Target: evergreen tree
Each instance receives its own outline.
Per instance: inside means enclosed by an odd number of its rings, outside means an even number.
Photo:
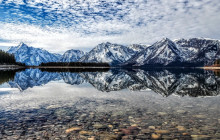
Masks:
[[[14,55],[8,53],[4,51],[0,50],[0,65],[9,64],[21,65],[24,66],[24,64],[16,62]]]

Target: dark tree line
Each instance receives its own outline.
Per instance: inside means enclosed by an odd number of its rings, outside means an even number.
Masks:
[[[1,50],[0,51],[0,64],[3,64],[1,65],[6,64],[12,64],[24,66],[24,64],[17,62],[16,61],[14,55],[8,53]]]
[[[88,62],[84,63],[86,62],[49,62],[47,63],[41,63],[40,67],[41,66],[64,66],[62,67],[66,66],[79,67],[109,67],[111,66],[107,63],[95,63],[91,62],[87,63]]]
[[[1,50],[0,51],[0,64],[15,64],[16,62],[16,61],[13,55],[5,52]]]

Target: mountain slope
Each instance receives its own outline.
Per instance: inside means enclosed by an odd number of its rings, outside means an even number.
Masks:
[[[141,51],[144,47],[140,45],[136,45],[126,46],[116,44],[112,44],[108,42],[106,43],[104,43],[100,44],[93,49],[87,54],[80,59],[79,61],[84,62],[106,62],[111,64],[112,65],[116,65],[124,62],[131,58],[134,55]]]
[[[85,55],[85,52],[79,50],[75,50],[71,49],[73,50],[69,50],[65,52],[60,60],[62,62],[74,62],[78,61],[81,57]]]
[[[166,38],[162,40],[153,44],[153,45],[146,48],[136,55],[134,56],[125,63],[125,65],[142,66],[148,65],[152,65],[165,66],[170,64],[174,62],[175,61],[182,61],[184,60],[180,57],[183,55],[181,51],[178,49],[176,44],[169,39],[167,38]]]
[[[143,66],[141,67],[150,66],[163,66],[161,67],[168,66],[189,66],[194,67],[198,66],[211,65],[215,60],[220,58],[220,42],[217,40],[206,39],[202,39],[194,38],[186,40],[187,39],[181,39],[177,40],[174,42],[167,38],[166,38],[162,40],[153,44],[153,45],[146,48],[136,55],[132,57],[122,65],[129,66]]]
[[[27,65],[32,65],[37,66],[42,63],[51,62],[56,62],[60,60],[61,55],[57,54],[53,54],[48,52],[48,51],[38,48],[29,47],[25,44],[24,43],[20,43],[19,45],[15,47],[11,47],[7,52],[14,55],[17,62],[25,63]]]
[[[179,49],[186,54],[184,60],[194,64],[199,63],[201,64],[199,65],[212,65],[215,60],[220,58],[220,41],[218,40],[209,39],[199,38],[193,38],[189,39],[180,39],[175,41],[175,43],[179,45]]]

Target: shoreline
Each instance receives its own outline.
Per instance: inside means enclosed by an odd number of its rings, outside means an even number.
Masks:
[[[67,69],[65,68],[71,68],[82,69],[91,68],[89,69],[94,68],[94,69],[97,68],[112,68],[110,67],[82,67],[68,66],[27,66],[24,68],[45,68],[46,70],[46,68],[50,69],[61,68],[62,69],[63,68]]]
[[[13,69],[28,68],[34,68],[49,69],[57,69],[55,68],[63,69],[61,68],[66,69],[70,68],[73,69],[88,69],[86,68],[92,69],[96,69],[111,68],[124,68],[122,67],[100,67],[96,66],[92,67],[91,65],[91,67],[87,66],[27,66],[11,65],[0,65],[0,70],[3,69]],[[162,68],[182,68],[180,69],[185,68],[196,68],[208,70],[220,70],[220,67],[208,67],[204,66],[206,67],[159,67]],[[129,68],[136,69],[137,69],[137,67],[131,67]],[[147,67],[150,68],[160,68],[158,67]]]
[[[14,70],[12,69],[18,69],[27,68],[25,66],[11,65],[0,65],[0,70],[5,70],[10,69]]]
[[[220,70],[220,67],[201,67],[202,69],[209,70]]]

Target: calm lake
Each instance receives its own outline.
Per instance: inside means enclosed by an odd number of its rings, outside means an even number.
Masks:
[[[197,69],[137,69],[129,70],[115,69],[98,71],[94,70],[90,71],[84,70],[81,72],[77,70],[64,70],[66,71],[54,70],[27,69],[18,71],[13,70],[9,71],[5,70],[0,70],[0,139],[87,139],[91,140],[100,139],[141,139],[157,139],[161,138],[166,139],[220,139],[220,77],[218,72],[208,71]]]

